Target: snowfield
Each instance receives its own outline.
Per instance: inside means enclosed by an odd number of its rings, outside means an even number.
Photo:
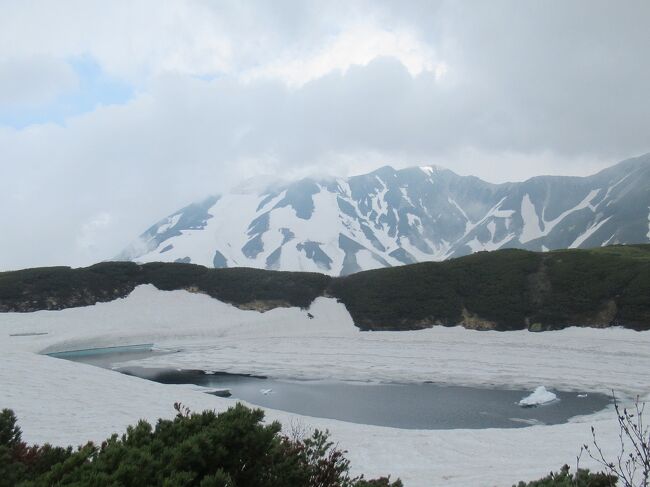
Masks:
[[[619,329],[570,329],[545,333],[473,331],[454,327],[405,332],[358,332],[344,306],[329,298],[318,298],[308,311],[295,308],[276,309],[265,313],[243,311],[203,295],[181,291],[163,292],[151,286],[140,286],[127,298],[83,308],[41,312],[0,314],[0,406],[16,410],[26,441],[71,444],[103,439],[142,418],[173,417],[173,402],[180,401],[192,409],[226,409],[236,401],[200,393],[195,386],[163,385],[86,365],[40,355],[45,352],[154,342],[157,347],[179,349],[184,351],[139,362],[144,365],[265,374],[274,377],[376,381],[429,381],[467,385],[558,389],[580,392],[610,392],[613,388],[624,401],[638,394],[650,401],[650,333]],[[375,476],[389,474],[403,478],[406,486],[509,486],[519,480],[537,478],[566,463],[573,464],[581,444],[589,442],[591,424],[610,453],[617,447],[617,427],[612,410],[572,419],[568,424],[549,426],[539,425],[516,429],[452,430],[408,430],[355,424],[267,410],[267,418],[280,420],[287,428],[297,422],[312,428],[329,429],[340,446],[347,450],[355,472]]]

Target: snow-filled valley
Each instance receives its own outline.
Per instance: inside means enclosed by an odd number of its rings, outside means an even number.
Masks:
[[[138,287],[126,298],[92,306],[55,311],[0,314],[0,406],[16,410],[26,441],[77,444],[89,439],[100,440],[142,418],[172,417],[174,402],[180,401],[192,409],[225,409],[236,401],[203,394],[196,386],[164,385],[91,366],[49,357],[42,353],[97,347],[152,343],[158,348],[181,349],[178,353],[141,360],[140,365],[268,375],[272,377],[397,382],[424,382],[478,386],[522,387],[538,394],[537,400],[549,399],[549,390],[568,390],[582,393],[615,391],[623,401],[638,395],[650,400],[650,333],[613,328],[603,329],[572,328],[544,333],[479,331],[441,327],[409,332],[359,332],[343,305],[330,298],[318,298],[308,310],[280,307],[264,313],[242,310],[203,295],[180,291],[165,292],[148,285]],[[269,410],[266,417],[279,420],[287,427],[298,422],[312,428],[328,428],[339,445],[348,450],[355,471],[373,476],[389,474],[403,478],[406,486],[455,485],[508,486],[519,480],[535,478],[574,460],[582,444],[589,441],[592,424],[609,451],[615,451],[618,428],[611,409],[553,426],[539,425],[516,429],[438,430],[411,430],[363,425]]]

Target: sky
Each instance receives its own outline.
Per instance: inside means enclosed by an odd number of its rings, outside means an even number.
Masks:
[[[294,178],[310,175],[350,176],[388,164],[394,167],[435,164],[494,182],[523,180],[538,174],[588,175],[623,159],[650,152],[650,28],[650,2],[641,1],[435,1],[260,1],[60,0],[56,2],[0,0],[0,270],[47,265],[86,265],[115,256],[151,224],[191,202],[226,190],[248,178],[265,174]]]

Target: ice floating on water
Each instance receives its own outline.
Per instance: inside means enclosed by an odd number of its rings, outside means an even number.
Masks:
[[[557,395],[547,390],[544,386],[539,386],[541,387],[537,387],[533,393],[519,401],[519,405],[523,407],[531,407],[540,405],[548,403],[557,400]]]
[[[545,423],[541,421],[534,419],[514,418],[509,418],[511,421],[531,425],[544,425]]]

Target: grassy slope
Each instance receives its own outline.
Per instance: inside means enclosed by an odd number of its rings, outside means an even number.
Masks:
[[[190,264],[155,263],[142,265],[125,262],[103,263],[80,269],[61,267],[33,269],[0,273],[0,311],[29,311],[87,305],[126,296],[139,284],[150,283],[161,289],[188,289],[201,292],[241,307],[267,309],[277,306],[307,306],[317,297],[323,295],[335,296],[344,303],[358,326],[364,329],[415,329],[441,324],[505,330],[527,328],[538,330],[557,328],[573,325],[604,326],[616,324],[638,329],[650,329],[650,245],[629,245],[586,250],[567,250],[539,253],[511,249],[493,252],[482,252],[449,261],[424,263],[364,272],[341,278],[331,278],[320,274],[266,271],[246,268],[212,269]]]

